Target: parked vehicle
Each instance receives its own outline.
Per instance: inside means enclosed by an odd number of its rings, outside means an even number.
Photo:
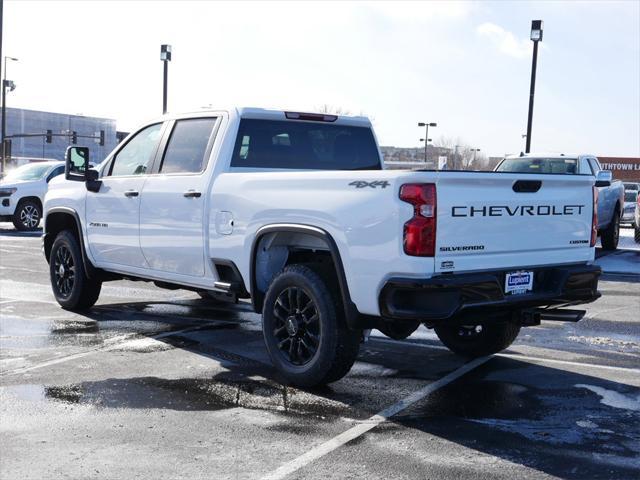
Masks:
[[[636,200],[635,213],[634,218],[635,216],[634,227],[634,238],[636,243],[640,243],[640,194],[638,194]]]
[[[0,221],[12,221],[16,229],[23,231],[29,231],[37,229],[42,216],[44,197],[51,179],[64,173],[64,162],[56,161],[47,161],[26,164],[11,170],[0,182]]]
[[[598,234],[601,238],[601,242],[603,250],[614,250],[618,247],[620,222],[624,211],[624,186],[620,180],[613,181],[611,171],[603,171],[597,158],[593,155],[537,154],[522,154],[518,156],[507,157],[500,162],[494,170],[498,172],[539,173],[552,173],[570,175],[587,175],[595,177],[595,185],[598,191]]]
[[[638,195],[638,190],[625,190],[624,205],[623,215],[621,219],[621,224],[627,224],[634,228],[635,225],[635,211],[636,203]]]
[[[600,268],[593,264],[596,238],[596,205],[592,176],[479,172],[382,170],[381,156],[370,123],[367,118],[248,109],[166,116],[141,128],[124,140],[97,169],[88,169],[88,148],[69,147],[65,177],[72,182],[53,181],[45,200],[44,251],[56,300],[66,309],[83,310],[97,302],[103,281],[123,278],[148,280],[167,288],[185,288],[224,302],[250,298],[254,311],[262,313],[264,340],[272,362],[286,381],[303,387],[340,380],[350,369],[368,329],[377,328],[393,338],[405,338],[422,323],[433,329],[450,350],[471,357],[495,353],[511,345],[523,326],[537,325],[542,320],[579,321],[585,311],[562,308],[595,301]]]

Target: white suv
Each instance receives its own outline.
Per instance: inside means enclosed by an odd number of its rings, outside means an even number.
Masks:
[[[64,173],[64,162],[56,161],[47,161],[27,164],[10,171],[0,182],[0,220],[7,221],[12,221],[17,230],[30,231],[37,229],[42,217],[42,206],[49,181],[53,178]]]

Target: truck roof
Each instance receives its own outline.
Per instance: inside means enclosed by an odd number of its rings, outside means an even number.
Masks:
[[[174,119],[199,115],[214,114],[222,112],[226,112],[239,118],[273,120],[318,121],[337,124],[366,127],[371,127],[371,122],[367,117],[363,116],[335,115],[337,114],[314,112],[308,112],[296,110],[281,110],[252,107],[236,107],[218,108],[217,109],[211,108],[188,112],[171,114],[164,115],[161,119]]]
[[[598,157],[594,154],[582,153],[579,154],[575,153],[547,152],[539,153],[535,152],[533,153],[527,153],[513,154],[505,156],[506,159],[523,158],[560,158],[575,159],[583,157]]]

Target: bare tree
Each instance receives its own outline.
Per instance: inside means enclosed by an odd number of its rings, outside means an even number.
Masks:
[[[454,170],[482,170],[488,168],[488,161],[485,154],[480,151],[476,151],[465,141],[459,137],[448,137],[440,136],[434,143],[433,147],[436,155],[447,157],[447,169]]]
[[[316,108],[316,112],[337,115],[346,115],[344,116],[352,115],[352,112],[342,107],[338,107],[328,104],[324,104]]]

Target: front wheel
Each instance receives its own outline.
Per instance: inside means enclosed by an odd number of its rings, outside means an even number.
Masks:
[[[50,255],[50,280],[55,299],[63,308],[74,311],[84,310],[94,305],[98,298],[100,293],[102,282],[97,280],[88,278],[85,272],[81,249],[75,236],[70,231],[66,230],[59,233],[53,243]]]
[[[502,351],[511,345],[516,338],[520,330],[520,325],[510,322],[502,322],[473,325],[448,325],[436,326],[434,329],[437,335],[444,345],[455,353],[468,357],[474,358],[492,354]]]
[[[636,243],[640,243],[640,227],[639,225],[635,225],[634,228],[634,239]]]
[[[22,231],[33,231],[37,229],[41,219],[42,214],[40,205],[36,202],[32,200],[21,200],[17,206],[12,218],[12,222],[17,230]]]
[[[271,284],[266,295],[263,308],[263,332],[266,346],[273,364],[286,380],[295,386],[308,387],[326,384],[338,380],[348,373],[358,355],[361,332],[349,329],[346,324],[338,294],[330,290],[331,283],[306,265],[291,265],[278,275]]]

